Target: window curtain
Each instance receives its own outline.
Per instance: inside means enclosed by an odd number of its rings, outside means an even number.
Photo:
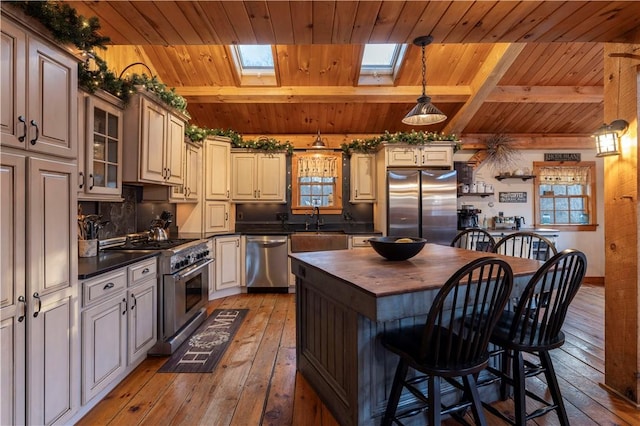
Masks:
[[[319,178],[328,177],[337,178],[338,175],[337,170],[337,157],[317,156],[302,156],[298,158],[298,177],[321,177]]]
[[[577,166],[557,166],[555,167],[541,167],[539,170],[539,178],[541,183],[545,184],[558,184],[567,185],[588,184],[590,179],[589,172],[589,167]]]

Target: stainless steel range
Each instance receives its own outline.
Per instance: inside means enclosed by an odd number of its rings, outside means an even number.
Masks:
[[[151,241],[143,237],[130,236],[116,244],[106,244],[102,249],[124,251],[132,250],[159,251],[160,255],[158,263],[159,276],[158,295],[158,343],[150,350],[149,355],[168,355],[174,352],[206,318],[206,306],[208,299],[209,264],[213,262],[205,240],[181,239]]]

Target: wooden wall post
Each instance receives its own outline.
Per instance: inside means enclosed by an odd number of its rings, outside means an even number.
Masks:
[[[640,407],[640,294],[638,256],[640,219],[638,213],[639,178],[637,173],[638,157],[638,118],[640,111],[638,92],[640,85],[639,53],[640,45],[620,44],[606,44],[604,51],[604,122],[609,123],[617,119],[623,119],[629,122],[629,129],[623,138],[620,156],[604,157],[605,255],[605,386],[629,400]]]

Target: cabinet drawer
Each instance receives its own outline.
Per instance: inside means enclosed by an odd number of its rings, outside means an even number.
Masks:
[[[137,264],[128,267],[129,275],[129,287],[134,286],[151,277],[155,277],[157,272],[157,263],[155,258],[149,260],[141,262]]]
[[[98,301],[108,298],[126,288],[127,282],[127,277],[125,268],[117,271],[104,274],[92,279],[82,282],[83,305],[85,307]]]

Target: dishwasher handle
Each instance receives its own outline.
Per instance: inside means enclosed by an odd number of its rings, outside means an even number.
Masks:
[[[287,238],[285,237],[278,238],[260,237],[247,237],[247,244],[251,243],[252,244],[258,244],[265,247],[276,247],[282,245],[287,244]]]

